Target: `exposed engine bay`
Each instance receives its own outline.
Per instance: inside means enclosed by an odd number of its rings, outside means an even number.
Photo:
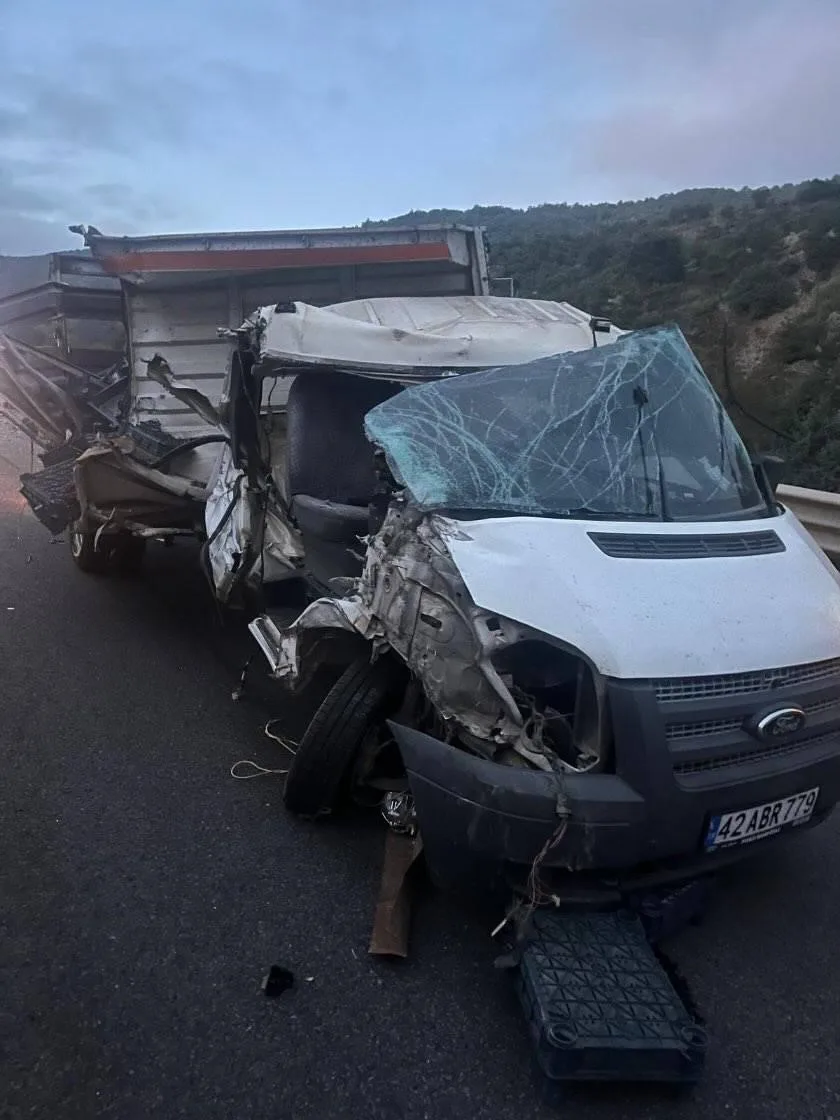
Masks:
[[[379,531],[367,540],[367,556],[362,576],[349,596],[315,600],[289,628],[280,629],[266,616],[252,623],[252,631],[271,661],[275,677],[296,688],[331,654],[330,647],[339,632],[351,633],[371,643],[373,657],[390,647],[405,661],[420,694],[407,693],[412,724],[422,729],[434,726],[438,737],[480,757],[515,766],[552,771],[590,771],[601,763],[607,735],[604,698],[597,673],[582,657],[535,630],[475,606],[446,545],[447,534],[463,531],[446,518],[422,513],[405,500],[393,502]]]

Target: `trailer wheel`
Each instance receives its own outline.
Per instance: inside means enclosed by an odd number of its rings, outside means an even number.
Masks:
[[[95,547],[95,534],[81,529],[76,523],[72,523],[68,534],[71,556],[77,567],[84,572],[92,574],[104,574],[108,568],[109,558],[109,552]]]
[[[381,658],[373,663],[366,659],[355,661],[345,670],[327,694],[312,719],[297,749],[288,773],[284,793],[284,803],[289,810],[302,816],[315,817],[329,814],[338,806],[347,790],[354,761],[368,733],[398,706],[405,677],[403,665],[389,658]]]
[[[141,537],[135,537],[128,533],[118,535],[114,542],[112,556],[117,568],[120,573],[128,575],[135,574],[141,569],[147,545],[146,539]]]

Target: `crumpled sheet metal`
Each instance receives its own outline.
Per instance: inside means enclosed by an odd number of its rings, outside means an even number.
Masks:
[[[252,319],[259,323],[262,359],[295,365],[315,365],[363,370],[366,376],[382,376],[407,382],[424,380],[455,369],[481,369],[502,364],[516,364],[563,351],[591,348],[593,341],[590,315],[566,303],[506,297],[449,295],[445,296],[376,297],[317,308],[297,301],[292,308],[262,307]],[[604,338],[617,338],[622,332],[610,326]]]
[[[164,473],[140,463],[132,457],[133,443],[128,436],[102,440],[84,451],[76,461],[77,468],[92,465],[96,465],[122,475],[127,481],[132,480],[138,481],[171,495],[188,498],[201,502],[205,500],[207,492],[205,485],[194,479]]]
[[[189,383],[176,381],[172,370],[165,358],[156,353],[147,363],[147,371],[149,378],[162,386],[174,397],[196,413],[210,425],[225,431],[219,411],[206,396]]]
[[[420,516],[409,507],[392,507],[381,530],[369,544],[368,558],[360,587],[360,598],[389,643],[423,682],[426,694],[444,718],[453,718],[472,735],[501,742],[515,742],[521,734],[522,718],[518,708],[490,662],[489,653],[515,637],[519,630],[511,626],[491,632],[483,622],[485,614],[474,606],[441,537],[436,518]]]
[[[491,653],[531,631],[501,619],[492,630],[486,626],[487,613],[474,606],[441,537],[436,520],[402,507],[391,508],[382,529],[368,544],[366,565],[356,595],[340,599],[320,598],[304,610],[294,623],[279,632],[279,657],[274,676],[296,688],[303,675],[302,641],[315,641],[320,632],[342,630],[359,635],[375,645],[380,641],[398,653],[422,682],[427,695],[442,717],[484,742],[513,746],[541,768],[550,768],[544,757],[532,754],[523,738],[523,719],[515,701],[493,667]]]
[[[323,598],[316,600],[303,611],[292,625],[279,631],[279,658],[273,676],[293,689],[299,685],[304,675],[304,667],[299,653],[301,642],[306,639],[315,637],[319,634],[339,630],[369,638],[376,637],[374,622],[358,597],[342,599]],[[307,666],[310,671],[315,666]]]
[[[9,403],[8,415],[42,446],[49,449],[59,446],[70,436],[80,435],[83,427],[82,413],[72,396],[37,368],[35,360],[51,365],[59,376],[63,373],[62,367],[75,368],[49,354],[40,352],[4,334],[0,334],[0,392]]]
[[[131,457],[133,444],[129,436],[100,441],[83,452],[74,465],[74,480],[79,501],[81,525],[89,530],[101,524],[104,518],[113,527],[124,525],[129,521],[159,527],[200,523],[201,510],[206,496],[206,488],[195,480],[166,474],[141,464]]]
[[[261,516],[260,512],[261,496],[251,489],[244,471],[235,466],[229,446],[225,445],[213,476],[205,510],[205,525],[208,541],[207,553],[214,585],[220,602],[227,602],[234,582],[238,577],[242,558],[251,554],[255,534],[262,532],[261,555],[257,551],[251,569],[261,585],[287,578],[297,572],[305,554],[299,534],[287,522],[280,511],[268,506],[264,526],[260,529]]]

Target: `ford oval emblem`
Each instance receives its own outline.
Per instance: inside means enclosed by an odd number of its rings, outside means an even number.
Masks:
[[[807,720],[805,712],[800,708],[793,706],[776,709],[754,718],[749,729],[759,738],[763,740],[772,740],[793,734],[803,729]]]

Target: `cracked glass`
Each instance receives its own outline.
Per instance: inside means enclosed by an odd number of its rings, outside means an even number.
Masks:
[[[421,508],[465,515],[516,514],[646,520],[709,520],[766,516],[771,512],[758,487],[746,449],[679,327],[666,326],[630,333],[610,345],[544,358],[522,365],[458,375],[408,389],[367,413],[365,424],[368,438],[383,449],[393,476]]]

